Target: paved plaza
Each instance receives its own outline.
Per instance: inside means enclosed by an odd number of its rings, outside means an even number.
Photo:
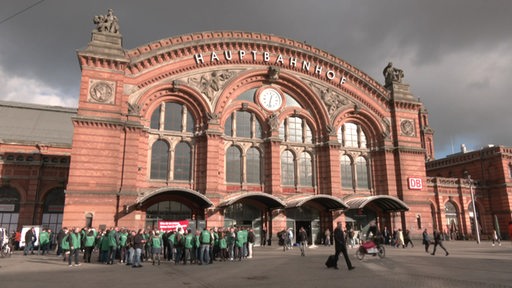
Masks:
[[[334,253],[334,247],[321,246],[308,248],[305,257],[301,257],[298,248],[284,252],[279,246],[254,247],[255,258],[236,262],[215,262],[210,265],[177,265],[165,261],[159,266],[154,266],[149,262],[145,262],[143,267],[137,269],[121,264],[107,265],[95,263],[85,263],[77,267],[70,267],[55,255],[37,255],[23,256],[21,251],[17,251],[11,258],[0,258],[0,282],[2,287],[15,287],[19,288],[32,287],[107,287],[111,288],[126,287],[281,287],[291,288],[298,287],[481,287],[512,287],[512,244],[508,241],[503,242],[501,246],[493,246],[488,242],[478,243],[467,241],[447,241],[443,243],[450,253],[447,257],[442,250],[434,256],[427,254],[417,239],[417,245],[413,248],[402,249],[386,246],[386,257],[382,259],[370,256],[361,261],[355,259],[355,249],[349,249],[352,262],[357,269],[348,271],[342,257],[340,257],[339,270],[327,269],[324,264],[328,255]]]

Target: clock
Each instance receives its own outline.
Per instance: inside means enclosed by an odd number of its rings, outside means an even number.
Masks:
[[[272,88],[263,88],[257,95],[257,101],[261,107],[268,111],[275,111],[282,107],[283,102],[283,98],[281,94],[276,89]]]

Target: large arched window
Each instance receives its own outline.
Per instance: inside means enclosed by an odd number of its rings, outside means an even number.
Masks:
[[[42,222],[42,226],[58,232],[62,226],[62,220],[64,208],[65,194],[63,188],[54,188],[48,192],[46,196],[44,201]]]
[[[312,166],[313,168],[312,162],[312,158],[310,154],[306,152],[302,152],[300,157],[299,164],[299,179],[300,185],[305,186],[313,186],[313,175]]]
[[[184,132],[188,132],[192,133],[195,125],[194,119],[185,106],[181,104],[173,102],[166,102],[161,105],[157,107],[151,116],[150,123],[150,128],[152,129],[168,131]]]
[[[261,160],[260,151],[257,149],[253,147],[253,148],[248,149],[246,156],[247,183],[257,184],[261,183]]]
[[[248,138],[262,138],[262,133],[261,124],[257,118],[254,113],[246,111],[236,111],[228,117],[225,122],[224,129],[224,134],[229,137]]]
[[[230,146],[226,152],[226,182],[231,183],[241,183],[242,178],[241,163],[241,152],[239,148],[235,146]]]
[[[184,142],[181,142],[176,145],[174,156],[174,180],[185,180],[189,181],[191,178],[191,149],[188,143]]]
[[[348,122],[339,127],[337,134],[338,141],[342,144],[342,147],[355,148],[367,148],[367,140],[365,134],[360,126],[353,123]]]
[[[350,157],[346,155],[343,155],[341,159],[341,171],[342,187],[345,188],[349,189],[353,189],[353,182],[352,162]]]
[[[295,176],[294,157],[292,152],[288,150],[286,150],[282,153],[281,158],[281,177],[282,185],[286,185],[288,186],[295,185]]]
[[[18,192],[14,187],[4,186],[0,188],[0,204],[2,208],[0,212],[0,227],[6,228],[9,233],[12,232],[17,231],[19,222],[20,197]]]
[[[357,184],[357,188],[362,189],[368,189],[369,187],[368,175],[367,162],[365,158],[363,157],[358,157],[356,160],[356,172]]]
[[[153,145],[151,151],[151,165],[150,178],[158,180],[166,180],[168,176],[169,172],[169,146],[167,142],[163,140],[157,140]]]
[[[299,117],[287,117],[281,124],[279,128],[279,138],[286,142],[299,143],[305,143],[309,144],[313,143],[312,136],[312,132],[309,126],[306,121]]]

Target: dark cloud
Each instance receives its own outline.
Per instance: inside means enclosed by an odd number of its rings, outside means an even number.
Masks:
[[[437,158],[458,151],[461,143],[465,143],[469,149],[477,149],[488,144],[512,145],[512,114],[508,110],[512,88],[508,78],[512,75],[512,33],[512,2],[507,0],[484,1],[480,0],[456,1],[434,0],[354,0],[344,1],[336,0],[308,1],[304,0],[222,1],[137,1],[133,0],[101,1],[69,1],[47,0],[1,24],[0,61],[0,98],[25,102],[40,99],[26,92],[31,87],[40,94],[49,94],[63,105],[77,102],[80,73],[75,51],[87,46],[93,26],[92,19],[94,15],[105,14],[110,7],[119,18],[125,49],[131,49],[149,42],[185,33],[218,30],[238,30],[270,33],[306,42],[341,58],[382,83],[382,68],[390,61],[405,71],[405,82],[409,83],[414,94],[420,98],[430,113],[430,124],[435,129]],[[38,1],[32,0],[12,0],[1,3],[0,20],[10,16]],[[17,89],[21,80],[31,84],[23,89]]]

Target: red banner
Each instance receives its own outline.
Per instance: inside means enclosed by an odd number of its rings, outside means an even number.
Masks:
[[[180,226],[183,230],[187,229],[188,223],[189,223],[188,220],[176,221],[169,221],[161,220],[163,221],[158,221],[158,226],[160,231],[176,231]]]

